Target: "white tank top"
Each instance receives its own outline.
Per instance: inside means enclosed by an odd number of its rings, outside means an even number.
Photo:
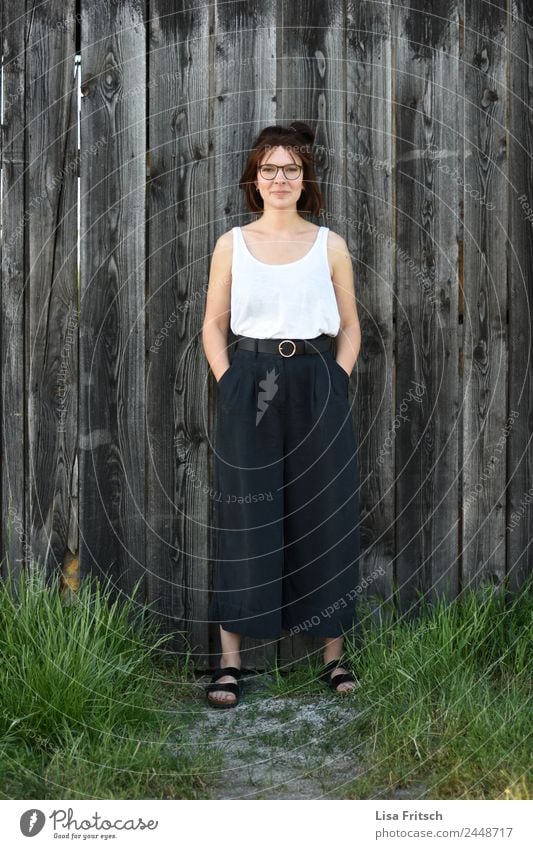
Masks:
[[[340,326],[340,316],[328,264],[327,243],[329,228],[321,226],[313,245],[303,258],[290,263],[276,264],[264,263],[253,256],[246,244],[240,227],[233,227],[233,245],[230,328],[234,334],[266,339],[271,338],[313,338],[323,333],[333,336],[338,334]]]

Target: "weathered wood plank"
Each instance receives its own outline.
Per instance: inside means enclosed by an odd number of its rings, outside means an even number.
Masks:
[[[413,0],[394,9],[394,29],[398,36],[393,60],[395,115],[395,197],[396,221],[393,229],[396,257],[395,435],[396,533],[396,580],[401,609],[407,612],[419,593],[432,597],[440,593],[452,598],[459,590],[457,480],[459,390],[458,385],[458,235],[461,197],[458,182],[452,174],[458,168],[460,84],[458,3],[450,1],[444,9],[438,0]]]
[[[207,6],[192,8],[188,3],[153,0],[149,8],[149,173],[147,321],[147,538],[146,542],[149,596],[161,617],[162,630],[183,633],[166,646],[182,652],[186,647],[183,635],[189,640],[198,667],[209,666],[208,589],[209,534],[211,525],[211,503],[207,459],[210,441],[206,429],[208,389],[206,365],[199,334],[207,275],[209,196],[208,100],[206,70],[209,66],[209,11]]]
[[[248,223],[252,216],[246,209],[238,183],[253,139],[262,127],[275,123],[276,109],[276,3],[270,0],[260,4],[229,4],[218,1],[214,6],[214,39],[213,90],[211,119],[212,135],[211,149],[213,153],[211,177],[212,193],[210,199],[210,246],[214,244],[219,235],[234,226]],[[262,669],[276,658],[276,642],[242,637],[241,642],[241,658],[243,667]],[[213,662],[218,664],[218,654],[220,650],[219,629],[217,624],[214,629],[212,646]],[[212,422],[212,433],[215,433],[216,408]],[[235,338],[229,330],[228,344]],[[212,392],[216,396],[216,387],[211,383]],[[215,488],[214,467],[211,479]]]
[[[464,373],[463,484],[462,587],[466,588],[489,582],[499,584],[505,576],[505,510],[506,452],[497,448],[506,426],[508,365],[506,317],[507,313],[507,257],[504,249],[507,233],[508,203],[508,165],[506,121],[508,97],[507,0],[482,1],[474,4],[465,4],[465,60],[464,279],[465,283],[464,354]]]
[[[323,224],[346,237],[346,159],[339,153],[345,145],[346,100],[345,23],[342,4],[328,0],[319,4],[306,0],[297,4],[283,0],[277,22],[279,32],[280,50],[277,84],[278,122],[286,124],[295,119],[306,121],[316,132],[315,136],[317,176],[323,195],[324,207],[329,217],[321,216],[315,223]],[[283,667],[309,655],[322,662],[323,639],[287,633],[280,641],[280,662]]]
[[[1,128],[3,185],[0,296],[1,304],[0,348],[2,389],[1,462],[1,487],[2,509],[1,548],[2,572],[5,576],[8,566],[15,577],[21,569],[29,548],[25,510],[25,468],[27,457],[24,451],[25,439],[24,330],[25,243],[26,237],[24,183],[25,155],[25,110],[27,18],[25,14],[25,5],[18,0],[4,0],[1,9],[3,68],[3,123]]]
[[[81,135],[82,155],[103,139],[102,147],[81,160],[80,406],[80,564],[82,577],[90,572],[109,575],[126,595],[145,570],[145,443],[144,338],[145,272],[145,104],[146,100],[144,3],[139,1],[98,2],[82,5],[82,94]]]
[[[347,207],[345,235],[354,260],[355,284],[362,335],[362,346],[356,369],[355,413],[359,440],[361,544],[360,578],[369,584],[361,596],[376,596],[386,600],[391,595],[394,554],[394,453],[387,441],[393,431],[393,400],[392,371],[389,364],[393,362],[393,251],[392,142],[391,3],[347,2],[347,78],[346,165],[345,191]]]
[[[77,207],[78,154],[77,145],[77,96],[75,70],[75,0],[51,0],[32,9],[26,46],[27,75],[26,106],[27,141],[26,198],[28,238],[28,267],[26,291],[27,316],[26,329],[26,366],[28,378],[28,451],[27,508],[32,552],[50,575],[61,568],[67,556],[77,554],[76,548],[69,552],[69,545],[76,545],[77,516],[72,516],[70,500],[78,496],[72,488],[77,449],[78,375]]]
[[[531,424],[533,417],[533,371],[531,365],[531,357],[533,318],[533,172],[531,158],[533,147],[533,85],[531,77],[531,68],[533,64],[533,7],[524,0],[516,0],[512,4],[512,25],[510,59],[510,112],[509,143],[510,229],[511,237],[509,294],[509,394],[508,417],[511,425],[508,431],[509,446],[507,479],[508,483],[506,572],[510,586],[514,591],[521,587],[530,571],[530,547],[533,536],[533,445],[531,438]]]

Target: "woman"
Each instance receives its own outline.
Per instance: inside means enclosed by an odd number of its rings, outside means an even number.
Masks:
[[[353,689],[357,682],[342,654],[344,633],[354,624],[359,552],[358,472],[355,437],[348,398],[349,377],[360,350],[361,336],[355,298],[351,259],[343,237],[305,220],[301,213],[318,215],[323,203],[315,176],[312,149],[314,133],[305,123],[295,122],[288,127],[266,127],[255,140],[240,182],[249,209],[260,217],[242,228],[236,227],[219,237],[212,258],[203,330],[203,347],[217,382],[218,410],[215,440],[216,536],[215,590],[210,607],[211,618],[220,623],[221,661],[206,689],[206,698],[214,707],[235,707],[241,694],[240,635],[258,638],[278,637],[281,629],[324,637],[324,669],[320,678],[338,693]],[[228,324],[237,338],[231,365],[227,353]],[[336,340],[336,358],[331,349]]]

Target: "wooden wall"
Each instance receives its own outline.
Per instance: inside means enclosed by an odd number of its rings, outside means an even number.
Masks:
[[[253,136],[265,125],[303,119],[316,128],[316,155],[325,204],[319,222],[344,236],[352,253],[364,346],[349,386],[359,444],[363,595],[397,603],[408,614],[421,596],[454,598],[465,588],[487,583],[518,589],[530,572],[528,556],[533,526],[531,333],[533,250],[532,10],[525,0],[372,2],[312,0],[190,4],[165,0],[49,0],[44,4],[6,0],[2,4],[3,60],[1,308],[0,349],[2,382],[1,557],[17,571],[33,559],[71,585],[87,574],[110,576],[117,591],[151,603],[177,652],[190,648],[200,669],[218,660],[218,629],[207,621],[214,541],[213,490],[214,383],[200,342],[210,256],[219,234],[250,219],[237,184]],[[276,658],[285,665],[320,648],[320,641],[283,634],[279,642],[243,640],[243,666],[262,667]]]

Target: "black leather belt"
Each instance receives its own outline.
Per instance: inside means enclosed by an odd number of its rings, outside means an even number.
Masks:
[[[327,334],[323,334],[312,339],[260,339],[242,336],[237,338],[234,344],[236,349],[238,348],[265,353],[269,353],[278,354],[284,357],[290,357],[295,355],[308,354],[314,354],[333,349],[335,338]]]

